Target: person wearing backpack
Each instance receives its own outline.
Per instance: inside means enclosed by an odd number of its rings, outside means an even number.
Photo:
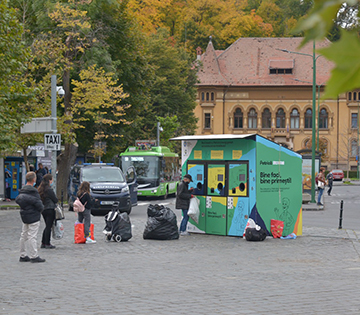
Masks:
[[[81,184],[78,191],[77,196],[82,204],[83,204],[85,208],[83,212],[78,212],[78,220],[80,223],[84,223],[84,235],[86,240],[86,244],[96,243],[96,241],[92,239],[91,238],[90,232],[91,216],[91,204],[92,202],[90,194],[90,183],[86,181],[85,181],[81,183]]]

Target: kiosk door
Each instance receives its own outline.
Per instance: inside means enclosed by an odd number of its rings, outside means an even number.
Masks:
[[[205,231],[207,234],[226,235],[226,217],[227,207],[226,203],[227,197],[220,197],[206,196],[206,227]]]
[[[249,198],[235,197],[228,197],[227,214],[227,235],[234,236],[242,236],[249,217]]]
[[[210,196],[225,196],[225,179],[226,181],[225,174],[225,164],[208,164],[207,171],[207,195]]]
[[[190,188],[194,188],[193,192],[193,195],[205,195],[205,165],[203,164],[192,163],[188,163],[187,168],[187,173],[191,175],[193,182],[190,182],[189,187]]]

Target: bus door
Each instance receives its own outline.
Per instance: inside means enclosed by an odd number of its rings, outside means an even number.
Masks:
[[[129,190],[131,201],[132,206],[136,206],[137,204],[137,188],[138,186],[136,174],[134,166],[130,166],[126,171],[126,180],[129,187]]]
[[[248,178],[248,161],[242,162],[229,162],[227,166],[228,168],[228,191],[227,214],[227,235],[236,236],[242,236],[244,230],[249,217],[249,193],[248,189],[249,185]]]

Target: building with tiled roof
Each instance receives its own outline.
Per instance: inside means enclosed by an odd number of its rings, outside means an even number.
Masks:
[[[202,53],[201,48],[197,48],[197,59],[199,63],[197,105],[195,112],[198,119],[197,134],[232,134],[257,133],[296,151],[311,147],[312,125],[313,44],[311,43],[299,48],[303,38],[297,37],[287,38],[240,38],[225,50],[216,50],[210,38],[206,51]],[[320,146],[319,150],[323,152],[322,164],[329,169],[337,168],[357,170],[356,157],[358,153],[358,115],[360,96],[360,90],[341,95],[335,100],[323,100],[319,99],[334,65],[316,52],[315,58],[316,62],[316,133]],[[327,40],[315,44],[317,49],[327,46],[331,43]]]

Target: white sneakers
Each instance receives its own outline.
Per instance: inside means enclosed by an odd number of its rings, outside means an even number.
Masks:
[[[96,243],[96,241],[91,239],[89,236],[87,239],[86,237],[86,244],[91,244]]]
[[[182,231],[184,232],[180,232],[181,237],[182,236],[186,236],[191,234],[190,233],[186,231]]]

